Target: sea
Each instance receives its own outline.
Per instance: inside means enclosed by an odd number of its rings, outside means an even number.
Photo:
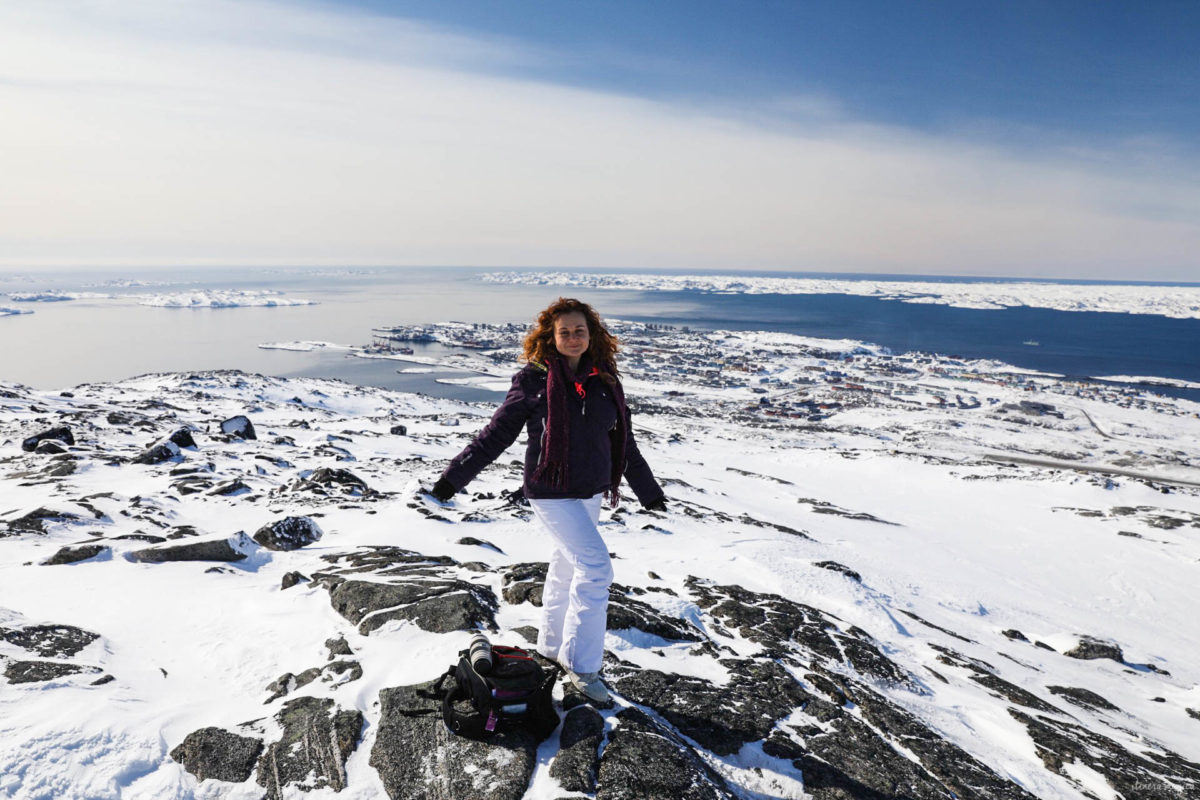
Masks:
[[[841,294],[732,294],[697,291],[642,291],[485,283],[479,268],[255,268],[207,267],[183,269],[0,272],[0,306],[34,312],[0,317],[0,380],[51,390],[65,390],[82,383],[113,381],[148,373],[235,369],[284,377],[317,377],[465,400],[495,400],[491,391],[439,382],[463,374],[389,360],[353,358],[334,348],[299,351],[261,348],[267,343],[313,341],[356,346],[370,343],[375,328],[439,322],[528,322],[559,294],[580,297],[609,318],[687,326],[693,329],[770,330],[823,338],[862,340],[898,353],[917,351],[999,360],[1021,368],[1074,377],[1145,376],[1200,384],[1200,320],[1133,314],[1028,308],[972,309]],[[312,300],[312,305],[216,308],[177,308],[141,304],[146,296],[208,291],[278,292],[282,298]],[[962,282],[998,280],[917,276],[746,272],[745,276]],[[83,294],[76,299],[52,302],[15,302],[7,294],[49,292]],[[1152,391],[1200,402],[1198,387],[1155,385]],[[415,356],[433,359],[446,351],[440,344],[416,344]]]

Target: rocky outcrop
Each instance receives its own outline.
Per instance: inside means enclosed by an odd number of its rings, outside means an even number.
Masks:
[[[288,517],[265,525],[257,530],[253,537],[254,541],[270,550],[281,551],[296,550],[322,539],[323,532],[319,525],[310,517],[302,516],[300,517]]]
[[[487,798],[491,800],[519,800],[524,796],[535,766],[538,741],[528,732],[519,728],[502,730],[485,742],[458,737],[448,731],[441,717],[440,697],[432,691],[433,683],[383,689],[380,693],[380,720],[369,763],[377,771],[390,800],[461,800],[465,798]]]
[[[1144,755],[1134,754],[1114,741],[1076,723],[1043,715],[1031,716],[1010,707],[1009,714],[1025,726],[1036,747],[1038,755],[1047,769],[1065,777],[1071,778],[1073,765],[1081,765],[1103,775],[1108,784],[1123,797],[1141,800],[1178,800],[1200,796],[1200,764],[1191,763],[1174,754],[1154,748],[1145,750]]]
[[[127,556],[130,560],[145,563],[156,563],[188,561],[238,562],[245,559],[256,545],[244,533],[240,532],[227,538],[195,542],[186,544],[147,548],[131,552]]]
[[[65,662],[49,661],[31,661],[15,660],[7,663],[3,675],[12,684],[44,682],[76,674],[85,673],[97,674],[102,671],[96,667]]]
[[[360,633],[365,635],[392,620],[408,620],[427,631],[441,633],[485,627],[495,630],[495,612],[498,606],[495,596],[489,588],[456,579],[445,579],[387,583],[352,580],[341,581],[330,588],[331,604],[336,611],[358,627]]]
[[[774,661],[731,661],[722,663],[733,675],[728,684],[719,686],[703,679],[617,664],[607,670],[621,696],[652,709],[681,732],[717,755],[730,755],[739,751],[745,743],[766,739],[778,722],[811,697],[784,668]]]
[[[43,534],[47,533],[47,526],[58,523],[78,523],[84,520],[78,514],[44,507],[40,507],[34,510],[14,519],[3,522],[4,527],[0,532],[0,536],[15,535],[26,533]]]
[[[737,796],[722,777],[717,773],[688,745],[678,736],[637,709],[626,709],[617,715],[619,725],[609,738],[599,768],[597,800],[736,800]]]
[[[257,783],[266,788],[268,800],[279,800],[297,789],[305,791],[328,787],[338,792],[346,787],[345,761],[358,745],[364,718],[358,710],[335,710],[334,700],[311,697],[301,697],[286,703],[275,719],[283,730],[281,739],[267,747],[257,764]]]
[[[100,638],[98,634],[68,625],[32,625],[19,628],[0,627],[0,639],[37,655],[50,658],[69,658],[76,655],[93,642]]]
[[[77,546],[67,546],[59,549],[55,554],[41,562],[44,565],[60,565],[76,563],[94,558],[103,554],[107,554],[112,551],[108,546],[99,544],[88,544]]]
[[[242,736],[216,727],[208,727],[193,732],[186,737],[183,742],[170,752],[170,757],[179,763],[199,781],[210,779],[235,783],[240,783],[248,780],[263,749],[262,739]]]

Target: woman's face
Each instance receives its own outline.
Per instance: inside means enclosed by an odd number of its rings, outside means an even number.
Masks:
[[[586,317],[580,312],[576,311],[562,314],[554,320],[554,340],[557,351],[562,355],[570,359],[576,359],[580,357],[587,351],[590,341],[589,332]]]

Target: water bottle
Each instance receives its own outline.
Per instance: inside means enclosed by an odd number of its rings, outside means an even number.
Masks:
[[[476,672],[484,675],[492,669],[492,654],[491,645],[485,634],[477,631],[473,636],[468,647],[468,658]]]

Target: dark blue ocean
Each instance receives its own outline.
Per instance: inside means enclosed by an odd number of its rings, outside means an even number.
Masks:
[[[0,274],[0,307],[19,307],[35,313],[0,317],[0,379],[46,388],[65,388],[85,381],[116,380],[147,372],[231,368],[276,375],[338,378],[357,383],[466,399],[495,399],[491,393],[436,382],[462,373],[402,373],[405,364],[349,358],[335,349],[300,352],[261,349],[262,343],[317,340],[350,345],[368,344],[375,327],[444,321],[525,322],[561,293],[590,301],[607,317],[711,329],[772,330],[814,337],[863,340],[899,353],[913,350],[1003,361],[1021,368],[1080,377],[1131,375],[1200,382],[1200,320],[1117,313],[1062,311],[1024,307],[988,310],[910,303],[853,295],[796,295],[578,289],[484,283],[479,269],[283,269],[209,268],[201,269]],[[316,305],[267,308],[167,308],[142,305],[145,294],[208,290],[273,290],[285,297],[312,299]],[[998,280],[917,276],[790,273],[785,277],[962,282]],[[81,291],[102,295],[63,302],[16,303],[5,292]],[[1200,401],[1200,389],[1154,387],[1154,391]],[[418,355],[438,356],[440,346],[418,347]]]

